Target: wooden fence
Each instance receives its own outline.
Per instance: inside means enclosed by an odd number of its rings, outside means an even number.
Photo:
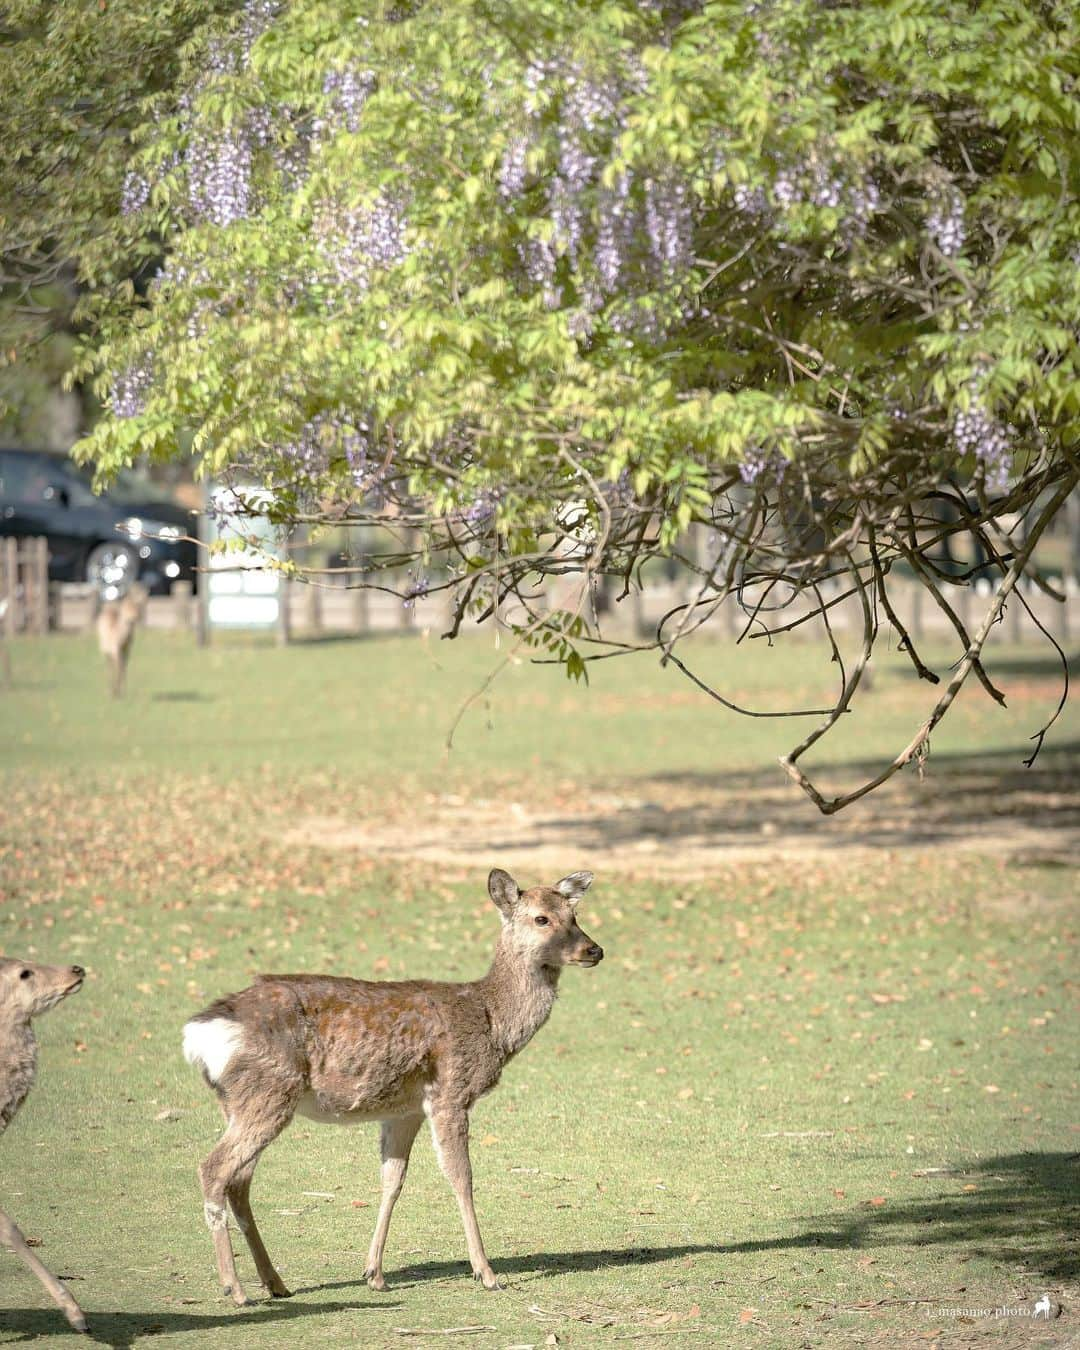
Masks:
[[[285,621],[277,628],[278,641],[321,635],[359,636],[428,631],[439,634],[450,624],[450,598],[440,593],[418,598],[407,608],[399,598],[377,591],[289,582],[284,588]],[[655,638],[657,623],[667,612],[695,597],[697,589],[680,578],[654,583],[601,613],[601,627],[606,634],[623,638]],[[919,584],[894,580],[890,592],[897,614],[915,640],[956,638],[948,619]],[[1067,602],[1058,604],[1029,582],[1022,583],[1023,598],[1033,614],[1063,645],[1080,639],[1080,590],[1070,577],[1066,582]],[[145,621],[150,628],[198,630],[200,608],[188,583],[176,583],[170,596],[151,596]],[[91,586],[62,586],[55,589],[50,611],[55,630],[78,631],[89,627],[96,612],[96,599]],[[969,631],[973,631],[990,598],[989,588],[943,586],[944,593]],[[1008,603],[999,636],[1010,642],[1043,640],[1036,622],[1016,597]],[[748,624],[748,615],[729,599],[709,621],[705,632],[726,639],[738,636]],[[861,633],[862,615],[858,601],[851,597],[830,608],[830,619],[838,634]],[[760,615],[773,626],[790,624],[808,611],[807,603],[796,597],[788,607]],[[811,622],[795,627],[784,640],[819,639],[820,624]],[[502,615],[508,622],[517,617],[510,608]],[[461,631],[466,634],[475,626],[467,620]],[[754,623],[750,631],[760,631],[761,623]],[[880,614],[883,633],[888,621]],[[588,605],[584,617],[592,618]]]
[[[20,633],[45,634],[50,628],[50,590],[48,578],[48,547],[45,538],[20,539],[7,537],[0,539],[0,637],[10,637]]]
[[[278,641],[323,634],[362,635],[446,630],[450,622],[450,596],[442,593],[418,597],[407,606],[396,595],[339,585],[311,585],[287,580],[282,588],[283,618],[277,629]],[[48,584],[48,553],[45,539],[0,539],[0,636],[84,631],[92,625],[100,603],[91,584]],[[686,574],[658,579],[617,604],[598,595],[602,630],[610,636],[651,638],[662,615],[697,597],[697,582]],[[1024,604],[1014,598],[1008,603],[1000,636],[1017,643],[1041,638],[1036,618],[1063,644],[1080,640],[1080,587],[1069,577],[1065,578],[1066,603],[1057,603],[1028,581],[1021,584]],[[890,593],[895,609],[914,639],[955,637],[949,621],[920,585],[893,578]],[[170,595],[151,597],[145,614],[148,628],[203,631],[205,615],[189,582],[176,582]],[[989,581],[970,586],[941,588],[970,632],[990,599]],[[747,614],[729,599],[711,619],[705,631],[728,639],[741,633],[748,623]],[[830,619],[838,633],[861,632],[862,616],[858,601],[851,597],[830,608]],[[808,610],[804,599],[796,596],[787,607],[761,613],[770,626],[790,625]],[[575,605],[580,582],[570,578],[561,583],[566,596],[553,595],[551,605]],[[818,638],[821,625],[812,622],[792,628],[789,638]],[[585,618],[593,618],[591,603],[585,607]],[[502,616],[511,622],[516,617],[512,610]]]

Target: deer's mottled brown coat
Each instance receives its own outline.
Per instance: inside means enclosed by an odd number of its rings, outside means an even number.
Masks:
[[[200,1168],[206,1219],[213,1235],[221,1284],[239,1305],[245,1302],[227,1229],[226,1202],[248,1242],[261,1281],[273,1296],[289,1294],[266,1251],[250,1209],[249,1188],[258,1156],[298,1113],[320,1122],[381,1121],[383,1195],[365,1273],[372,1288],[384,1289],[383,1254],[392,1211],[403,1184],[413,1141],[426,1115],[429,1120],[440,1164],[457,1195],[474,1275],[490,1290],[498,1287],[481,1240],[474,1209],[468,1142],[468,1112],[479,1097],[494,1088],[508,1060],[525,1046],[551,1013],[564,965],[596,966],[604,952],[577,926],[575,906],[592,881],[592,873],[576,873],[551,886],[522,891],[507,873],[497,870],[489,876],[489,892],[502,917],[502,929],[489,973],[474,982],[397,981],[373,982],[328,976],[266,975],[242,992],[215,1001],[185,1027],[185,1053],[217,1091],[227,1123],[224,1135]]]

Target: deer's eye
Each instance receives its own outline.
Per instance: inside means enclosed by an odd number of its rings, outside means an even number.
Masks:
[[[550,922],[546,915],[538,915],[534,917],[536,925],[545,926]]]
[[[20,979],[25,980],[32,978],[32,971],[28,969],[23,969],[20,974]]]

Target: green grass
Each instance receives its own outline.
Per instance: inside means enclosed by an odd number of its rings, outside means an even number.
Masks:
[[[596,971],[568,971],[552,1020],[473,1114],[480,1227],[505,1291],[487,1295],[470,1281],[455,1203],[422,1136],[390,1234],[385,1295],[360,1282],[378,1194],[377,1132],[295,1124],[265,1155],[252,1192],[266,1241],[296,1297],[235,1312],[218,1296],[194,1169],[220,1129],[214,1099],[179,1056],[179,1028],[189,1013],[263,969],[470,978],[484,970],[498,923],[483,882],[498,855],[444,868],[284,840],[286,828],[314,813],[370,822],[411,812],[421,836],[431,794],[504,795],[582,812],[612,787],[722,801],[783,783],[771,762],[803,724],[737,720],[647,661],[605,663],[585,691],[554,671],[515,664],[464,720],[449,762],[441,750],[448,722],[497,657],[489,646],[396,640],[277,649],[235,641],[199,654],[182,637],[140,637],[127,702],[105,703],[96,655],[83,638],[15,643],[15,688],[0,695],[0,946],[9,953],[88,966],[86,989],[41,1022],[40,1084],[2,1142],[4,1205],[84,1305],[100,1342],[129,1347],[157,1336],[181,1346],[390,1345],[607,1345],[630,1336],[643,1346],[761,1345],[1052,1344],[1078,1334],[1078,1148],[1076,825],[1077,713],[1070,711],[1035,770],[1018,764],[1057,691],[1042,658],[1001,648],[994,663],[1011,702],[1004,713],[973,688],[934,739],[929,802],[961,841],[1057,820],[1057,850],[922,849],[917,785],[880,800],[911,819],[910,847],[770,858],[768,848],[685,881],[608,867],[583,905],[582,922],[609,953]],[[902,745],[931,698],[894,658],[821,761],[838,783]],[[698,659],[727,695],[768,707],[820,699],[834,675],[817,646],[738,652],[702,647]],[[0,1252],[0,1343],[60,1344],[69,1334],[34,1279]],[[1031,1305],[1046,1290],[1066,1311],[1053,1326],[951,1316],[939,1309]],[[404,1337],[397,1329],[494,1328],[453,1337]],[[795,798],[791,808],[812,843],[818,818]],[[846,829],[857,839],[871,817],[854,812]],[[590,865],[575,851],[563,870]]]

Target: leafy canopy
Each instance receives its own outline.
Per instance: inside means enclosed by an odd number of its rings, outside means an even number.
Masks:
[[[147,101],[111,229],[81,255],[90,290],[79,374],[92,378],[111,411],[77,450],[107,473],[141,455],[195,454],[207,473],[268,491],[279,522],[406,523],[418,532],[383,556],[388,565],[412,560],[411,588],[453,587],[460,616],[518,597],[521,633],[581,671],[581,617],[540,612],[532,600],[544,576],[575,569],[633,579],[649,556],[678,551],[691,523],[714,537],[697,601],[656,640],[666,654],[728,596],[821,595],[821,583],[841,581],[862,599],[867,642],[831,717],[846,707],[872,646],[891,568],[901,561],[941,597],[940,541],[954,533],[973,537],[1003,575],[988,627],[1031,559],[1001,528],[1001,517],[1027,516],[1032,544],[1077,480],[1080,117],[1077,7],[1068,3],[900,1],[840,6],[814,0],[690,3],[447,0],[407,3],[250,0],[240,11],[202,23],[181,52],[177,81]],[[975,637],[956,621],[967,663],[986,682]],[[156,263],[146,288],[119,281],[134,260]],[[788,758],[788,769],[826,810],[794,762],[819,731]],[[921,754],[935,715],[898,760]]]

